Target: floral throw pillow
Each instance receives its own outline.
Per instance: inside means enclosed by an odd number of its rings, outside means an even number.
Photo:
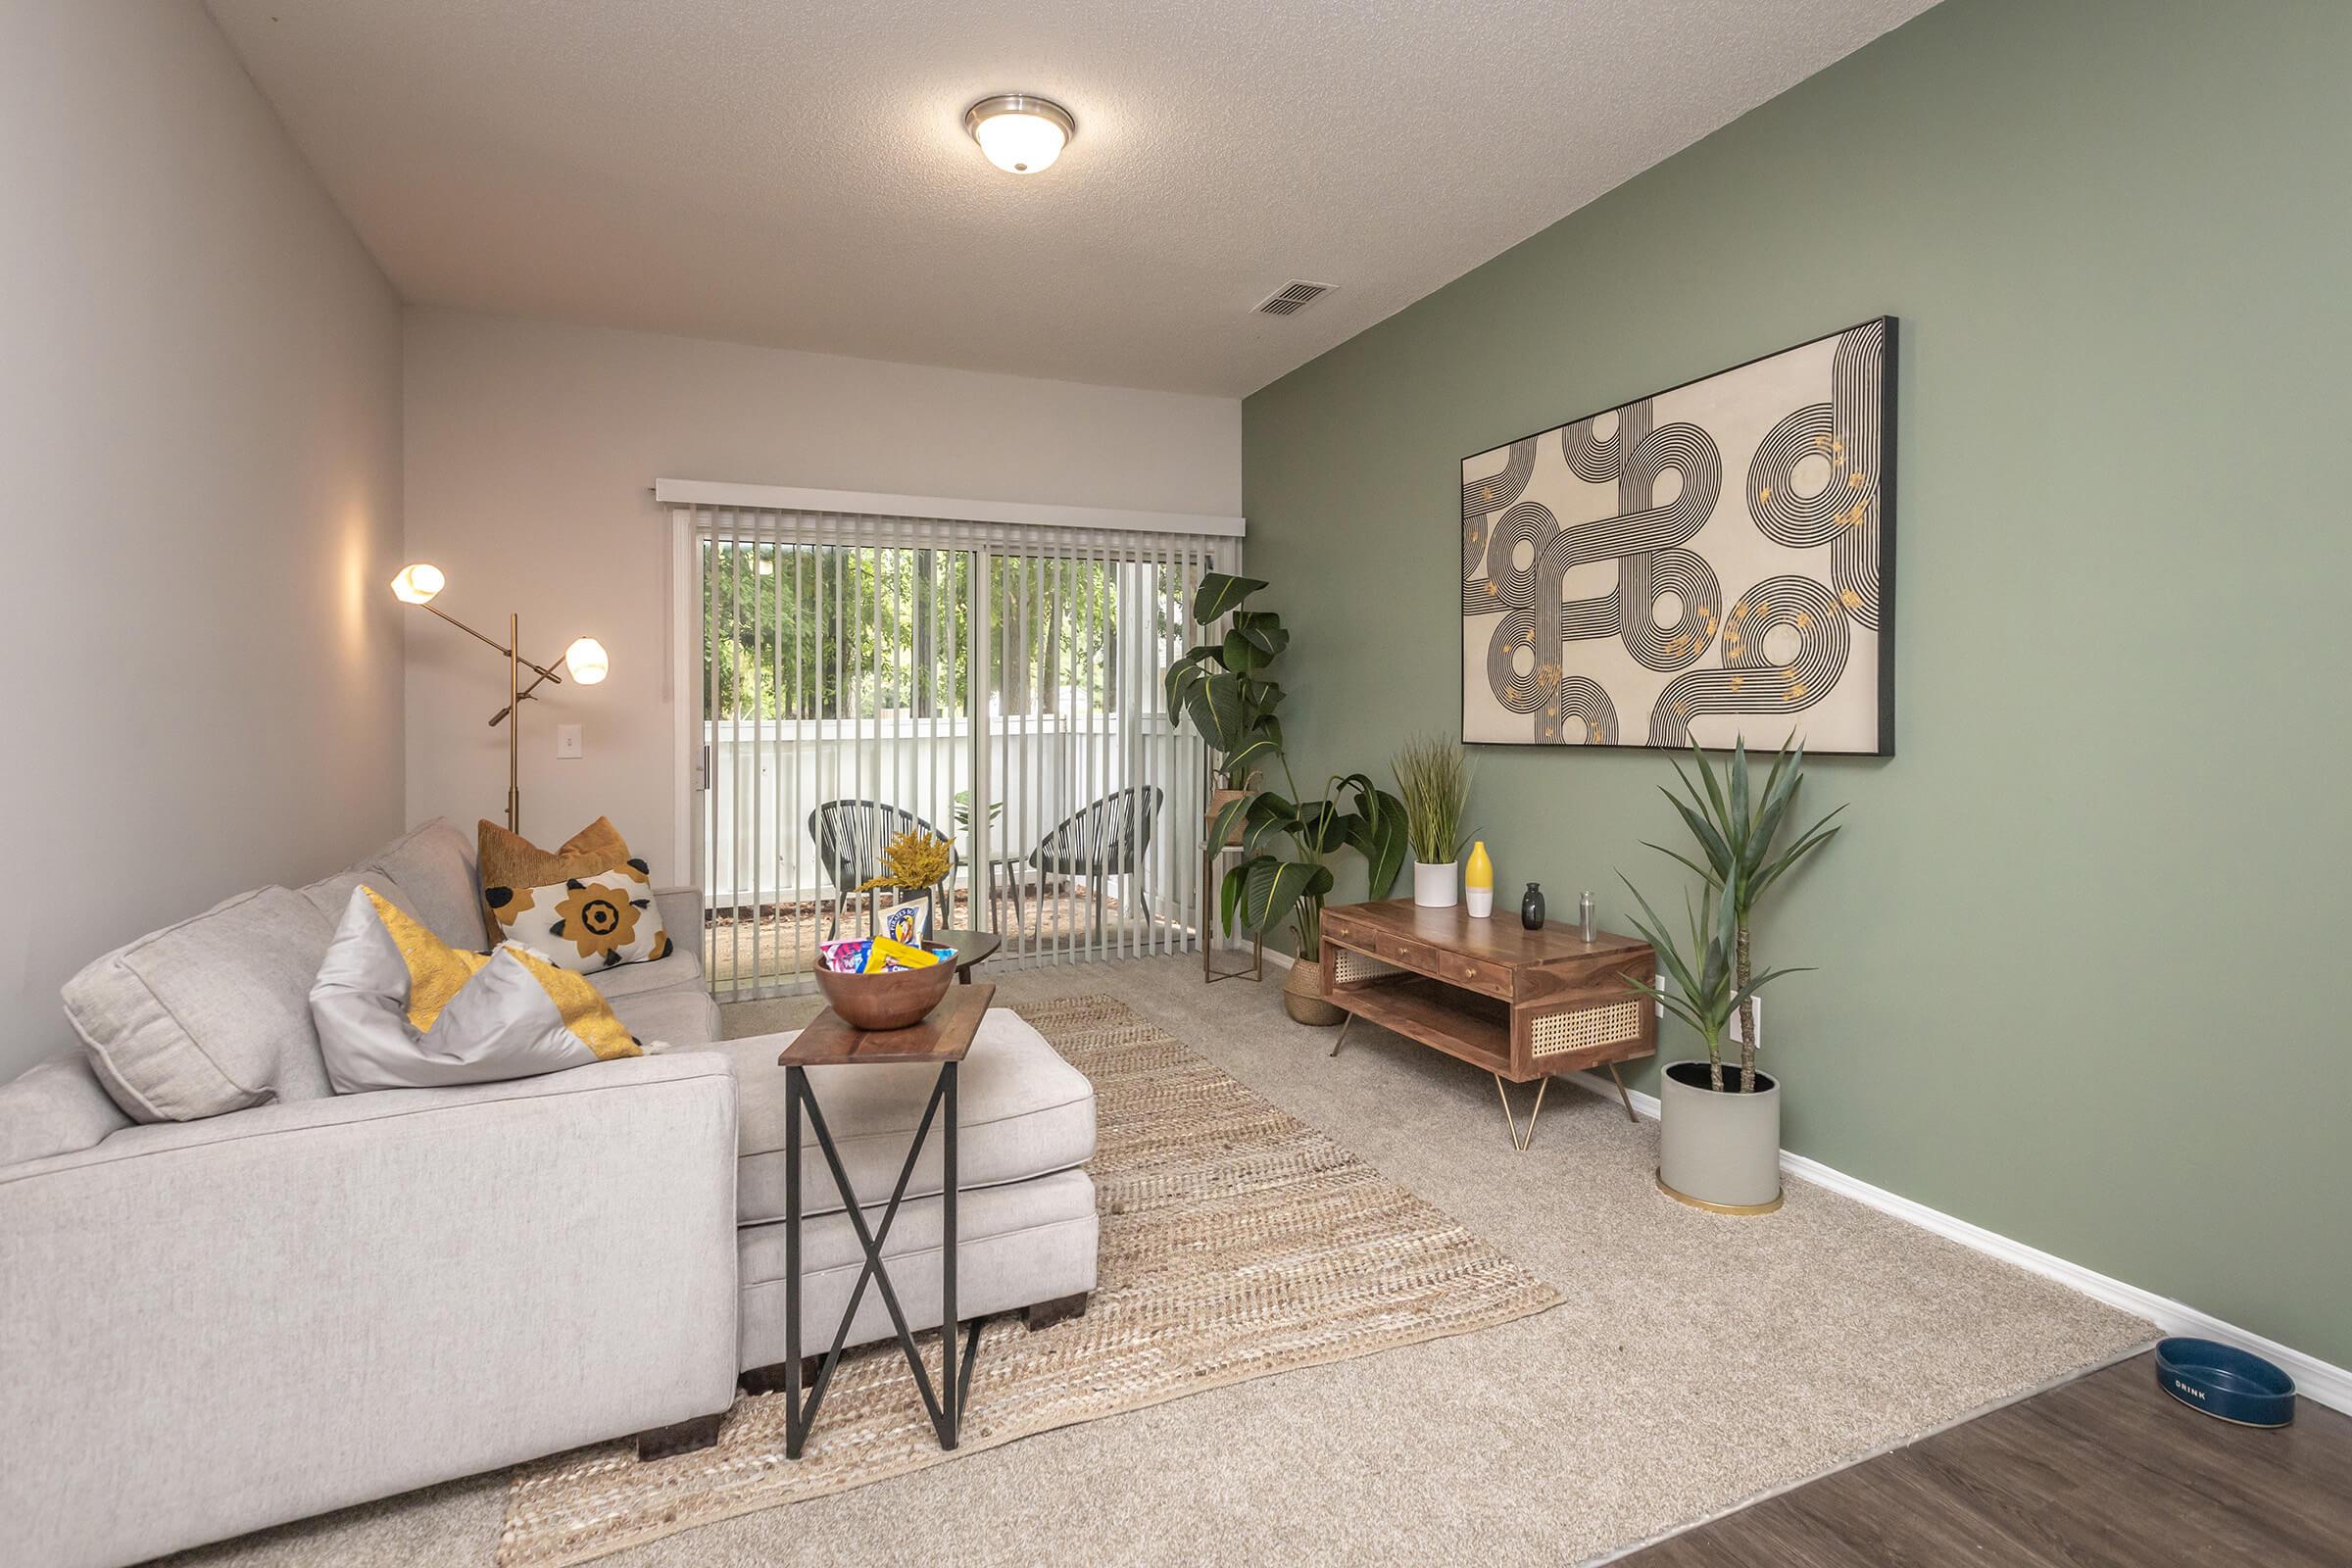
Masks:
[[[605,871],[528,888],[485,887],[485,897],[505,941],[519,944],[566,969],[590,973],[627,962],[659,960],[673,951],[652,893],[647,862],[631,858]]]

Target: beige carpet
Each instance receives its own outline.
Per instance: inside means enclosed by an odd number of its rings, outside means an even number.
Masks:
[[[877,1345],[843,1360],[802,1459],[785,1457],[786,1396],[739,1398],[712,1449],[642,1464],[627,1442],[577,1450],[515,1473],[497,1559],[502,1568],[560,1568],[753,1510],[801,1501],[960,1458],[1021,1438],[1241,1382],[1503,1323],[1559,1304],[1559,1293],[1296,1117],[1276,1107],[1112,998],[1084,997],[1028,1003],[1018,1009],[1096,1087],[1100,1132],[1092,1173],[1102,1221],[1098,1285],[1085,1317],[1032,1334],[1011,1318],[992,1323],[978,1348],[958,1452],[941,1451],[897,1345]],[[931,1378],[940,1378],[937,1335],[924,1336]]]
[[[1218,1389],[1197,1396],[1059,1430],[822,1498],[753,1512],[612,1555],[600,1568],[1098,1564],[1564,1564],[1592,1558],[1838,1467],[2149,1343],[2153,1329],[2059,1287],[1800,1182],[1778,1214],[1748,1221],[1701,1214],[1656,1193],[1654,1124],[1629,1125],[1613,1101],[1553,1093],[1528,1153],[1509,1150],[1490,1078],[1381,1030],[1358,1027],[1338,1059],[1326,1057],[1332,1034],[1289,1023],[1274,995],[1283,975],[1203,987],[1197,957],[992,972],[1006,1003],[1106,992],[1561,1290],[1566,1305],[1497,1327]],[[189,1555],[207,1568],[492,1563],[510,1490],[504,1471],[284,1527]],[[806,1021],[813,1001],[728,1007],[730,1034],[757,1034]],[[1789,1096],[1807,1093],[1801,1051],[1787,1061]]]

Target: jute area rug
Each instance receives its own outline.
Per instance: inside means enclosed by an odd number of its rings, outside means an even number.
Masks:
[[[1086,1316],[1034,1334],[1011,1318],[989,1324],[976,1361],[959,1454],[1235,1383],[1505,1323],[1558,1304],[1560,1294],[1476,1236],[1108,997],[1083,996],[1015,1005],[1097,1088],[1100,1143],[1090,1166],[1101,1211],[1099,1284]],[[579,1450],[519,1469],[512,1479],[496,1561],[506,1568],[557,1568],[744,1513],[818,1496],[945,1462],[895,1342],[845,1356],[802,1460],[785,1459],[783,1396],[739,1398],[713,1449],[644,1464],[625,1442]],[[937,1380],[937,1337],[923,1337]]]

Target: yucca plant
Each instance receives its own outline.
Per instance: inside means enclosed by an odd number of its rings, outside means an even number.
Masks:
[[[1405,815],[1407,831],[1415,859],[1427,865],[1457,859],[1465,840],[1461,828],[1471,772],[1461,744],[1444,737],[1415,737],[1396,754],[1392,764]]]
[[[1746,1006],[1755,994],[1774,979],[1802,969],[1783,968],[1752,977],[1736,977],[1734,953],[1738,938],[1738,875],[1735,869],[1732,886],[1719,892],[1712,884],[1703,889],[1699,905],[1694,909],[1686,892],[1689,946],[1678,945],[1639,889],[1619,873],[1641,907],[1642,915],[1630,918],[1652,948],[1670,990],[1630,978],[1627,983],[1689,1024],[1700,1037],[1708,1054],[1710,1088],[1718,1093],[1726,1090],[1721,1046],[1733,1015]],[[1743,1078],[1741,1093],[1754,1093],[1752,1031],[1742,1039]]]
[[[1778,880],[1840,830],[1829,824],[1845,807],[1839,806],[1799,833],[1789,849],[1776,854],[1773,848],[1802,781],[1803,747],[1792,735],[1783,745],[1760,791],[1752,788],[1743,742],[1738,744],[1721,782],[1695,739],[1691,746],[1704,793],[1677,761],[1674,765],[1689,801],[1660,786],[1694,836],[1702,858],[1694,859],[1659,844],[1643,842],[1697,873],[1720,902],[1731,932],[1732,982],[1739,992],[1742,1092],[1754,1091],[1756,1033],[1751,998],[1759,983],[1751,978],[1751,921],[1756,905]]]

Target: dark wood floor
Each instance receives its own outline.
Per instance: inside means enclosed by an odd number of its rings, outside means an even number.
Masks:
[[[2235,1427],[2187,1410],[2156,1389],[2150,1356],[2144,1354],[1682,1534],[1624,1560],[1630,1568],[1929,1568],[1944,1564],[2142,1568],[2162,1564],[2260,1564],[2267,1568],[2343,1568],[2352,1562],[2352,1418],[2302,1399],[2291,1427],[2268,1431]]]

